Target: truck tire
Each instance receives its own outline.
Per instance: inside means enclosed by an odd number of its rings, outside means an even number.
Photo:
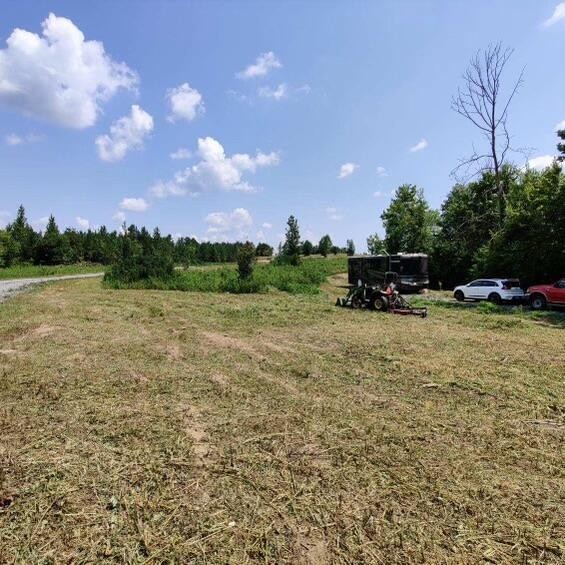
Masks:
[[[547,305],[547,302],[545,298],[542,294],[533,294],[530,298],[530,305],[533,310],[542,310],[546,309]]]

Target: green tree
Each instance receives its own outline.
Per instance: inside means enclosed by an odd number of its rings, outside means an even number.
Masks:
[[[355,245],[353,240],[352,239],[348,239],[346,243],[346,252],[348,256],[353,256],[355,253]]]
[[[259,257],[271,257],[273,254],[273,247],[266,243],[259,243],[256,248],[256,255]]]
[[[565,128],[557,131],[557,135],[558,137],[561,141],[557,143],[557,148],[559,153],[558,158],[557,156],[558,161],[562,162],[565,161]]]
[[[434,232],[439,221],[439,215],[437,211],[431,210],[423,195],[423,190],[413,185],[404,184],[398,188],[389,206],[381,215],[386,234],[384,243],[389,254],[401,252],[428,252],[431,248]]]
[[[239,277],[242,279],[247,279],[251,277],[254,267],[256,259],[256,249],[252,242],[246,242],[245,244],[239,247],[237,254],[237,260]]]
[[[61,264],[63,261],[63,239],[60,232],[53,215],[50,215],[44,232],[36,248],[36,261],[40,264],[50,265]]]
[[[331,239],[329,235],[327,234],[320,239],[318,246],[318,253],[325,257],[327,257],[328,254],[331,250],[333,244]]]
[[[559,165],[555,164],[542,172],[527,170],[512,186],[508,194],[506,219],[502,227],[495,232],[492,237],[477,253],[474,276],[517,276],[525,286],[536,282],[550,282],[565,274],[565,177]]]
[[[20,204],[15,221],[7,226],[7,231],[11,234],[15,247],[15,261],[20,262],[31,262],[34,258],[35,252],[35,248],[39,239],[39,234],[37,234],[29,224],[26,217],[24,207]]]
[[[9,267],[15,259],[17,255],[17,248],[16,244],[11,235],[9,231],[5,230],[0,230],[0,268]]]
[[[440,229],[434,240],[430,263],[430,277],[434,286],[441,282],[444,288],[450,288],[470,278],[478,250],[488,242],[499,225],[499,198],[495,176],[492,172],[487,172],[476,182],[455,185],[442,205],[440,220]],[[507,186],[511,186],[515,180],[516,170],[506,167],[504,181]]]
[[[292,214],[288,219],[287,223],[287,227],[285,237],[285,241],[282,248],[283,254],[290,257],[294,257],[299,255],[300,251],[300,235],[298,222]]]
[[[302,252],[304,256],[309,256],[313,254],[314,248],[313,244],[308,240],[305,240],[302,244]]]
[[[383,240],[376,233],[371,235],[367,239],[367,243],[368,253],[371,255],[383,254],[386,253],[386,248]]]

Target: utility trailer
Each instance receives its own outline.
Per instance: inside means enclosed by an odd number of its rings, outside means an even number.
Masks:
[[[428,255],[418,253],[400,253],[392,255],[385,254],[368,256],[364,255],[349,257],[348,262],[348,281],[350,285],[358,286],[360,285],[379,286],[385,284],[386,273],[393,272],[398,275],[398,290],[403,293],[415,293],[427,288],[429,284],[428,267]]]

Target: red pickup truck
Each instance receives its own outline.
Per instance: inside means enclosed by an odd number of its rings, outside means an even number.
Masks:
[[[544,309],[548,306],[565,306],[565,278],[562,278],[553,284],[537,285],[529,287],[526,294],[529,298],[530,306],[535,310],[540,310]]]

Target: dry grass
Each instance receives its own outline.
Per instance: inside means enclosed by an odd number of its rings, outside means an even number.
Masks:
[[[301,296],[280,293],[235,296],[169,292],[103,290],[97,280],[50,284],[0,306],[0,562],[246,563],[385,563],[430,562],[556,563],[564,561],[564,379],[563,316],[503,315],[467,308],[432,307],[428,320],[334,308],[333,301],[341,291],[328,284],[325,295]]]

